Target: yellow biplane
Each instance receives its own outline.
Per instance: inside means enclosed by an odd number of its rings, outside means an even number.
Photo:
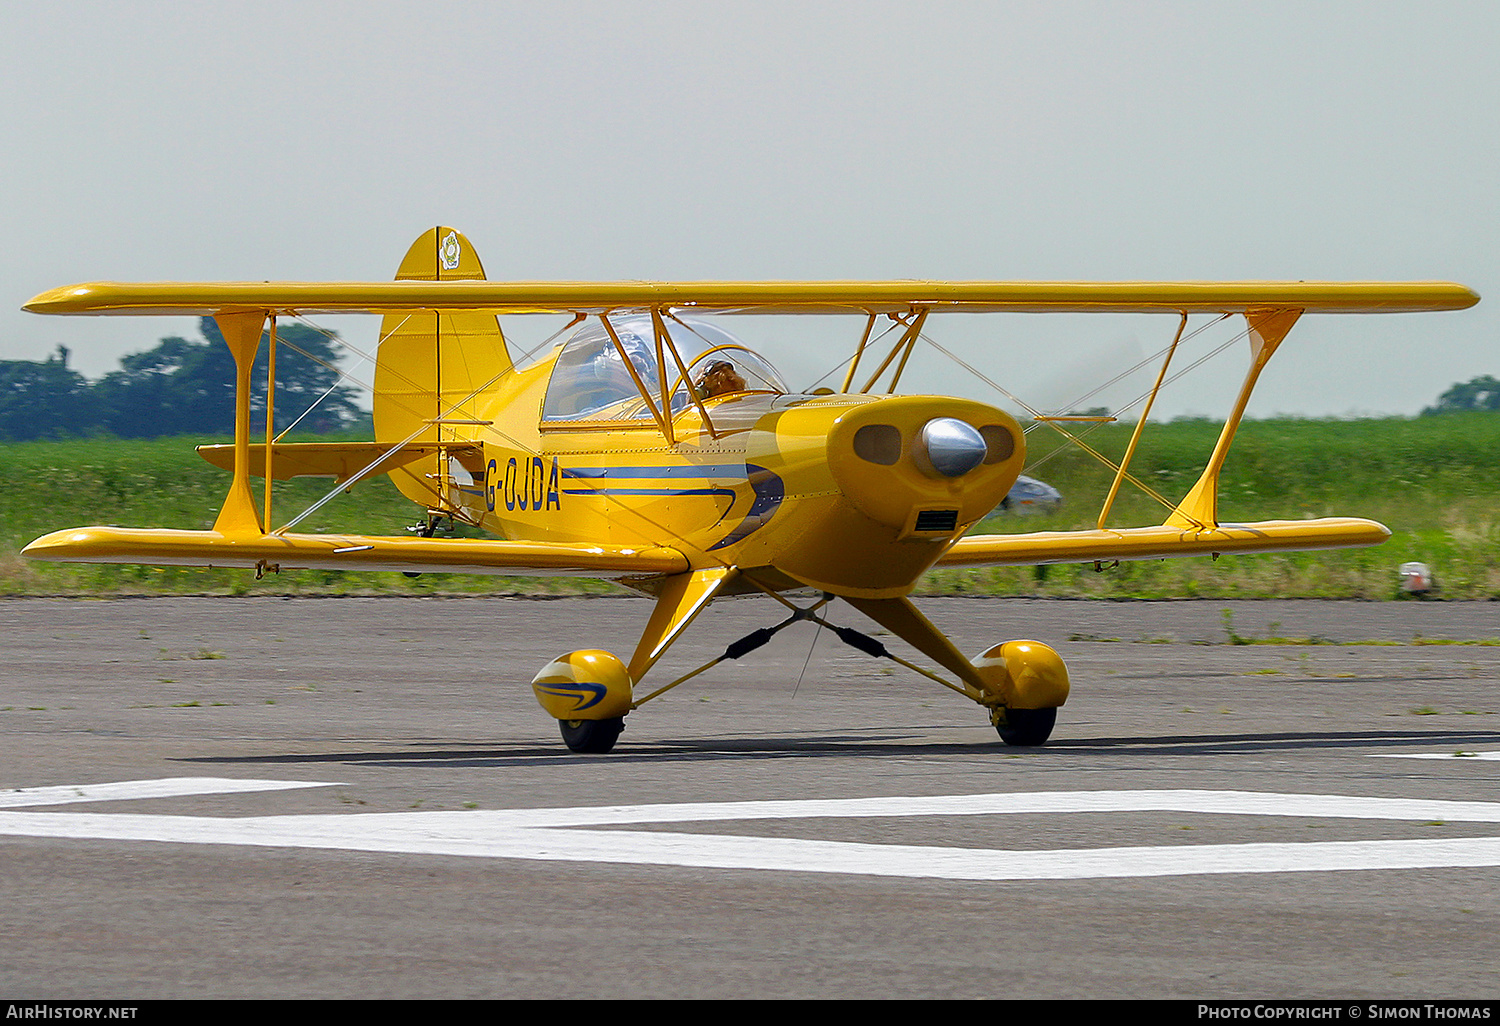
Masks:
[[[793,622],[816,622],[869,654],[894,658],[985,707],[1004,742],[1043,744],[1070,689],[1067,670],[1056,652],[1037,641],[1008,641],[969,659],[907,597],[922,574],[933,567],[1075,563],[1375,545],[1390,535],[1380,523],[1352,517],[1226,525],[1218,520],[1216,483],[1259,372],[1302,314],[1454,310],[1477,303],[1474,292],[1452,283],[1111,283],[897,282],[489,283],[466,237],[440,226],[414,242],[392,283],[87,283],[50,290],[25,306],[37,313],[214,316],[238,366],[235,441],[199,451],[234,476],[212,531],[85,527],[48,534],[23,550],[37,560],[205,566],[588,576],[613,580],[656,597],[641,639],[629,660],[590,649],[561,655],[537,674],[532,687],[573,751],[609,752],[628,713],[691,675],[640,696],[636,688],[681,633],[716,596],[761,592],[789,607],[786,619],[730,645],[720,659],[741,657]],[[930,316],[945,312],[1133,311],[1177,314],[1179,325],[1093,531],[964,536],[1004,498],[1022,469],[1026,442],[1016,418],[999,408],[970,400],[893,393]],[[1152,405],[1191,314],[1243,315],[1251,366],[1199,481],[1157,527],[1111,528],[1106,522]],[[384,315],[373,389],[373,442],[290,444],[251,436],[251,367],[264,334],[272,351],[265,409],[273,410],[277,319],[293,316],[354,312]],[[845,314],[864,321],[840,390],[800,394],[709,314]],[[292,530],[322,502],[278,527],[271,517],[271,481],[309,475],[335,478],[331,497],[380,472],[426,512],[413,537],[326,535]],[[527,366],[514,365],[499,318],[523,314],[569,315],[555,348]],[[819,610],[840,598],[932,660],[949,678],[901,659],[864,633],[826,621]],[[481,528],[493,538],[439,537],[455,521]],[[256,475],[267,480],[260,504],[250,486]]]

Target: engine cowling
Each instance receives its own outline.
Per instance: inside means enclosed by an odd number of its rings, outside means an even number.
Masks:
[[[808,451],[803,462],[811,462],[815,449],[824,473],[822,489],[804,492],[795,533],[784,532],[772,565],[795,579],[837,594],[873,598],[906,594],[955,538],[995,508],[1013,484],[1024,462],[1025,448],[1021,428],[1009,414],[980,402],[938,397],[890,397],[833,410],[787,411],[776,424],[776,438],[783,449],[793,443]],[[796,466],[788,453],[785,463]]]

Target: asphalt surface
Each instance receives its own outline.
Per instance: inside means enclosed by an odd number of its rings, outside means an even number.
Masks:
[[[724,663],[633,714],[615,753],[571,755],[526,686],[538,668],[568,649],[599,646],[628,656],[650,606],[637,600],[260,598],[0,601],[5,656],[0,725],[0,800],[0,996],[16,998],[307,997],[985,997],[1497,999],[1500,984],[1500,605],[1483,603],[1205,602],[1130,603],[949,599],[921,605],[968,652],[1020,636],[1052,643],[1069,662],[1074,691],[1045,749],[1006,749],[975,705],[898,666],[872,659],[801,623],[741,662]],[[723,601],[706,612],[646,682],[664,683],[783,613],[760,599]],[[876,631],[848,607],[832,606],[835,621]]]

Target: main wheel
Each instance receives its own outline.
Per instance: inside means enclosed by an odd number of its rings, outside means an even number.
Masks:
[[[562,737],[569,749],[575,752],[589,754],[601,754],[609,752],[614,746],[624,728],[624,717],[617,717],[599,720],[558,720]]]
[[[1005,709],[1005,722],[996,724],[997,732],[1004,743],[1013,746],[1038,746],[1045,743],[1055,725],[1057,711],[1056,707],[1037,709]]]

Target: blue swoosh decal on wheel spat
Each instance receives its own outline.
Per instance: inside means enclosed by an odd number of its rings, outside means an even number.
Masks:
[[[602,685],[585,682],[576,682],[570,685],[552,685],[534,684],[533,687],[538,691],[558,698],[573,698],[576,702],[573,711],[582,711],[599,703],[607,695],[607,689]]]

